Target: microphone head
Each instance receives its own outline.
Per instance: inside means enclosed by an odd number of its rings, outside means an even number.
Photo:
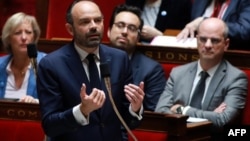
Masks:
[[[109,77],[110,75],[110,71],[108,63],[104,62],[106,63],[101,63],[100,65],[101,77]]]
[[[37,51],[36,44],[32,43],[30,44],[28,44],[27,47],[27,51],[29,58],[37,58]]]

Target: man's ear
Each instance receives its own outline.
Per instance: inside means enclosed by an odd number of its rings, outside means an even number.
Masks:
[[[138,31],[137,42],[139,42],[141,37],[141,33],[139,32]]]
[[[73,36],[73,28],[71,24],[67,23],[65,24],[66,30],[67,30],[69,34]]]
[[[225,42],[224,52],[225,51],[227,51],[230,43],[230,39],[228,37]]]

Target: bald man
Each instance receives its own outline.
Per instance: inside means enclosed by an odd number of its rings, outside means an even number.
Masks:
[[[138,126],[142,117],[143,108],[142,103],[144,96],[143,88],[145,83],[140,83],[139,86],[132,84],[132,72],[130,67],[128,55],[124,51],[101,44],[100,45],[103,33],[103,16],[98,6],[93,1],[79,1],[73,3],[68,10],[66,27],[68,31],[73,37],[72,42],[62,47],[58,50],[50,54],[42,60],[38,70],[38,92],[42,116],[42,125],[44,130],[50,141],[122,141],[121,128],[122,124],[116,114],[108,97],[108,91],[103,78],[99,77],[100,85],[92,85],[91,78],[93,71],[89,72],[90,67],[88,65],[94,62],[97,67],[97,77],[100,72],[99,64],[106,63],[110,70],[110,75],[112,96],[119,112],[129,127],[134,128]],[[95,58],[89,59],[89,54]]]
[[[193,62],[174,68],[171,73],[164,91],[161,95],[155,110],[156,112],[167,113],[177,113],[190,116],[190,117],[203,118],[212,122],[215,128],[212,131],[216,134],[226,125],[240,121],[238,120],[245,105],[247,92],[247,77],[245,73],[233,66],[223,58],[223,54],[228,48],[229,44],[228,31],[228,27],[222,20],[215,18],[209,18],[202,21],[198,27],[197,41],[198,47],[198,52],[200,57],[198,61]],[[198,84],[201,87],[198,83],[202,77],[201,72],[206,72],[207,76],[205,79],[205,83],[204,92],[195,93],[195,89]],[[215,140],[221,140],[220,132],[218,135],[214,135]],[[202,97],[197,100],[196,97]]]

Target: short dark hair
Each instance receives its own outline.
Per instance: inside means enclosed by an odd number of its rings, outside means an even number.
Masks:
[[[141,32],[144,23],[143,22],[142,18],[141,17],[141,13],[142,13],[140,9],[138,7],[126,5],[127,4],[122,4],[117,6],[116,6],[113,11],[111,17],[109,24],[109,28],[111,29],[114,23],[114,22],[116,15],[117,15],[121,12],[130,12],[136,15],[140,21],[139,29]]]
[[[72,25],[73,25],[73,20],[72,15],[71,11],[72,13],[72,9],[75,4],[79,2],[79,0],[74,0],[69,6],[66,12],[66,22]]]
[[[80,1],[85,1],[83,0],[73,0],[73,1],[69,6],[67,9],[66,14],[66,22],[72,25],[73,25],[73,23],[72,12],[71,14],[73,6]],[[85,0],[88,1],[94,1],[92,0]]]

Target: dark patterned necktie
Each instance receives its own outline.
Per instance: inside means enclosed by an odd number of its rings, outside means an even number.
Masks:
[[[196,108],[201,109],[201,105],[203,96],[204,95],[206,79],[209,75],[207,72],[203,71],[200,73],[201,77],[197,85],[196,86],[195,90],[192,97],[190,104],[190,106]]]
[[[95,60],[94,56],[95,58],[95,55],[93,54],[89,54],[86,58],[88,59],[89,65],[88,63],[89,73],[89,79],[91,87],[92,88],[96,88],[100,89],[101,88],[101,84],[100,80],[99,73]]]

